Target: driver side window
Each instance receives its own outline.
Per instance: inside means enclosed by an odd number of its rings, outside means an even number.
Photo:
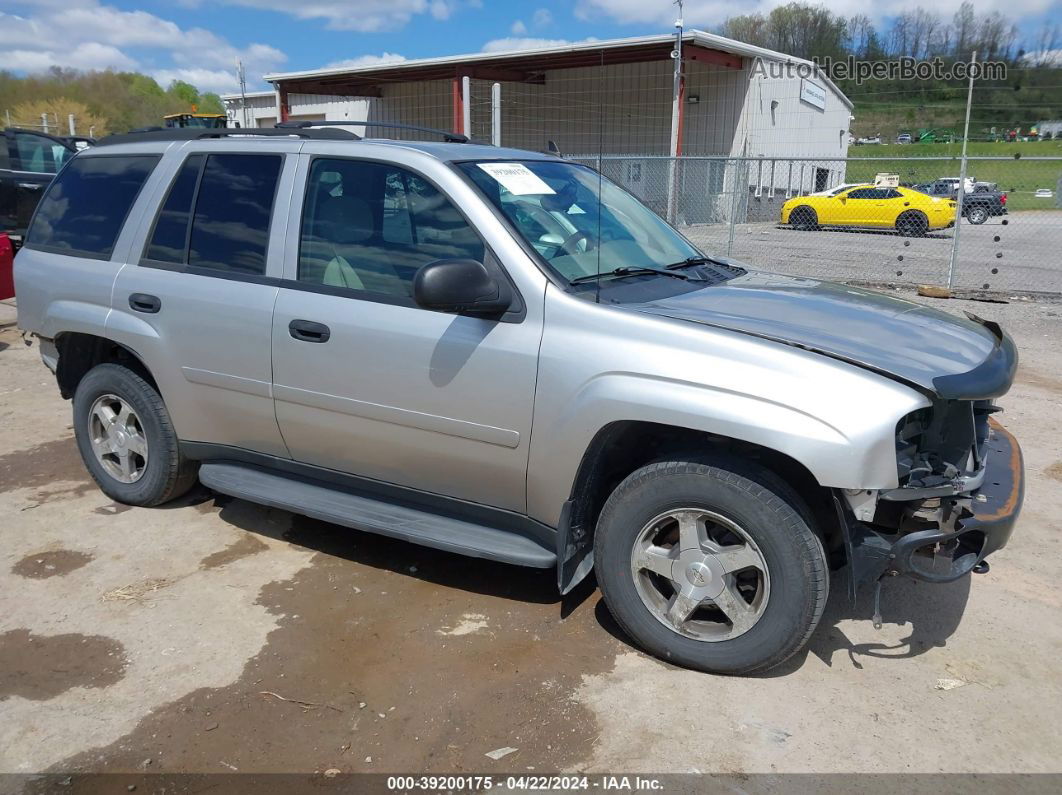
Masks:
[[[453,204],[439,191],[420,176],[401,168],[386,164],[346,159],[316,158],[311,165],[304,201],[297,277],[299,281],[354,290],[391,299],[412,299],[412,281],[421,266],[439,259],[472,259],[483,262],[485,245]]]

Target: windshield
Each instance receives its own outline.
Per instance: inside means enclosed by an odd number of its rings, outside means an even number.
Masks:
[[[457,165],[507,217],[519,233],[557,274],[570,281],[619,268],[661,268],[702,254],[659,217],[632,196],[588,167],[572,163],[544,160],[465,162]]]

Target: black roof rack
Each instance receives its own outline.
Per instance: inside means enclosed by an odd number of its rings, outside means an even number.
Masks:
[[[441,136],[447,143],[470,143],[470,138],[466,135],[433,128],[400,123],[368,121],[292,121],[280,122],[275,125],[275,129],[305,129],[325,127],[348,126],[376,127],[392,129],[417,131]]]
[[[151,141],[182,141],[236,137],[296,137],[310,139],[337,140],[360,140],[360,136],[345,130],[333,129],[305,129],[279,126],[272,128],[222,128],[218,129],[200,128],[145,128],[127,133],[111,135],[99,140],[96,145],[100,146]]]

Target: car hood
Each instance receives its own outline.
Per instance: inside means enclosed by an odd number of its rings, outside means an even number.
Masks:
[[[747,272],[728,281],[687,293],[630,307],[638,311],[749,334],[837,358],[886,375],[946,399],[979,399],[999,396],[1009,389],[1018,361],[1012,340],[996,324],[969,314],[964,318],[883,293],[829,282],[758,272]]]

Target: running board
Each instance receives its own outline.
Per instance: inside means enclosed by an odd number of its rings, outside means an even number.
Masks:
[[[556,566],[556,553],[530,539],[510,531],[386,502],[340,490],[326,484],[303,480],[245,465],[229,463],[204,463],[199,470],[199,481],[214,491],[359,530],[402,539],[417,544],[460,554],[534,568],[551,568]]]

